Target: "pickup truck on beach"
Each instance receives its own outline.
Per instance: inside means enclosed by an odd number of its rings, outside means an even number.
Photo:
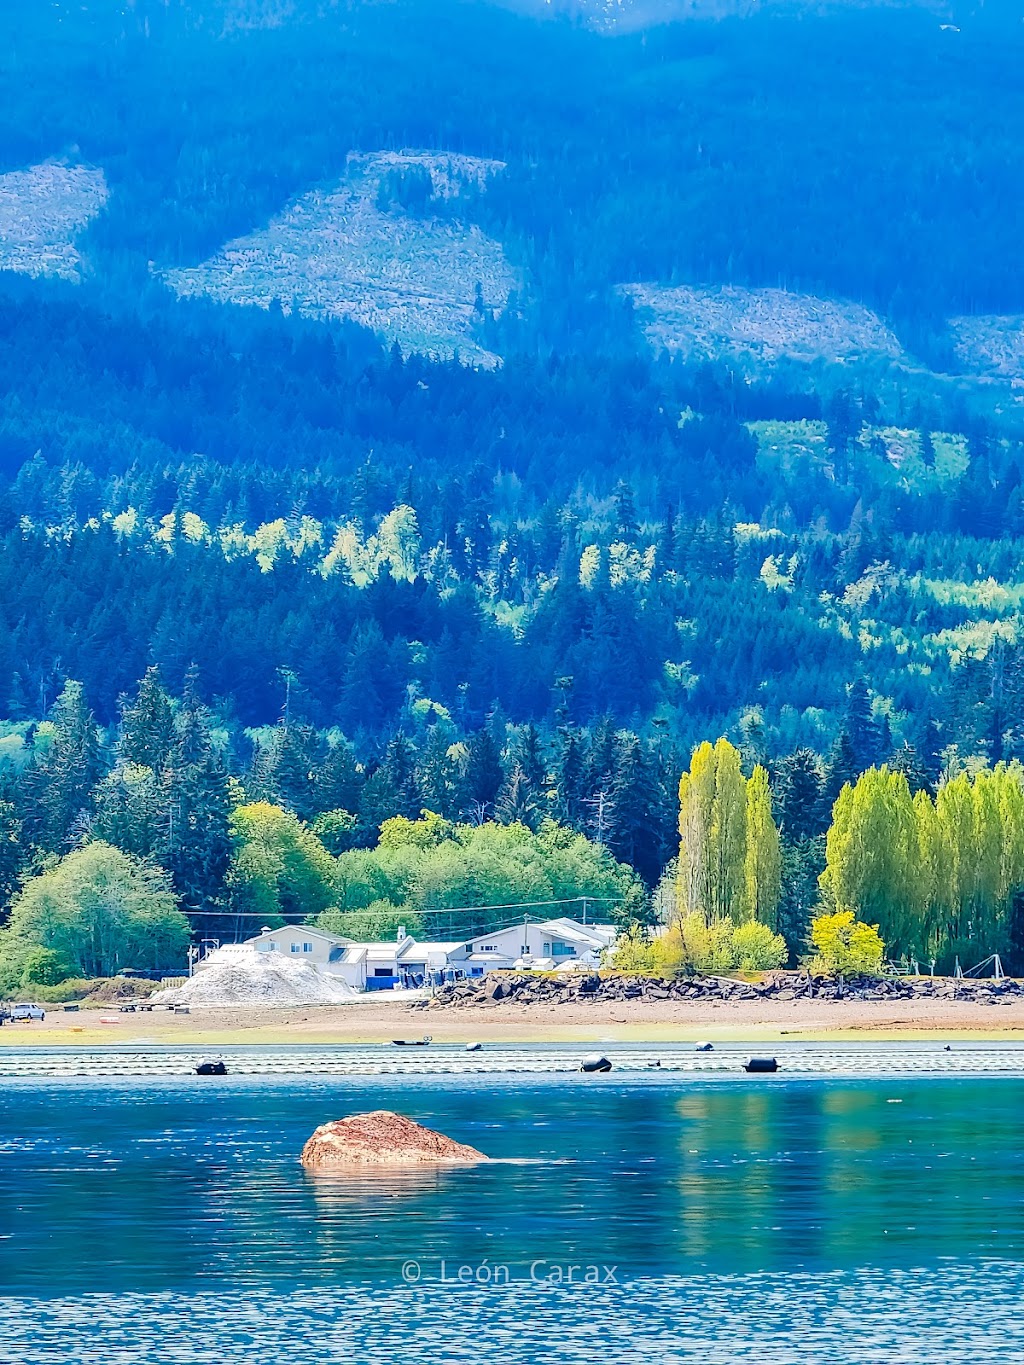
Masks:
[[[25,1021],[36,1020],[41,1021],[45,1020],[45,1009],[41,1006],[30,1003],[17,1003],[11,1008],[10,1017],[12,1021]]]

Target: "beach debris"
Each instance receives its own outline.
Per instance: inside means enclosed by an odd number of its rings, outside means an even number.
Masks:
[[[612,1064],[607,1057],[599,1053],[592,1053],[583,1057],[579,1070],[584,1073],[605,1073],[612,1071]]]
[[[222,1058],[206,1058],[199,1061],[195,1067],[195,1074],[202,1076],[223,1076],[227,1074],[226,1064]]]
[[[776,1058],[753,1057],[748,1060],[743,1069],[749,1073],[775,1073],[778,1069],[778,1063]]]
[[[304,1166],[313,1169],[360,1166],[463,1165],[490,1160],[483,1153],[392,1111],[380,1110],[350,1116],[323,1124],[316,1129],[303,1148],[301,1159]]]

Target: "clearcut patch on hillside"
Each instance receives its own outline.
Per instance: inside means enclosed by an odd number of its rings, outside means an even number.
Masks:
[[[783,360],[842,363],[878,357],[897,359],[903,353],[898,340],[880,318],[862,305],[771,288],[749,289],[736,286],[666,286],[646,283],[625,285],[622,291],[633,299],[646,336],[656,349],[694,358],[745,357],[762,364]]]
[[[845,9],[868,9],[878,4],[880,0],[503,0],[509,8],[535,16],[568,17],[599,32],[619,33],[688,20],[706,21],[748,17],[765,13],[784,15],[805,13],[826,14]],[[896,9],[920,9],[945,17],[949,8],[947,0],[881,0],[886,7]]]
[[[1012,380],[1024,380],[1024,315],[979,315],[950,318],[949,328],[953,341],[954,353],[967,372]]]
[[[46,162],[28,168],[0,175],[0,269],[15,271],[38,277],[48,276],[77,281],[81,276],[82,259],[76,244],[79,235],[103,208],[109,196],[103,170],[80,165]]]
[[[295,201],[266,227],[232,242],[199,266],[166,271],[163,278],[180,297],[206,295],[223,302],[267,308],[276,299],[285,310],[316,318],[335,317],[359,322],[406,349],[441,358],[460,357],[476,365],[493,366],[499,358],[481,346],[475,336],[480,319],[477,291],[487,312],[502,311],[518,280],[499,243],[459,215],[459,201],[483,189],[504,163],[445,153],[410,151],[351,155],[342,181],[333,189],[312,191]]]

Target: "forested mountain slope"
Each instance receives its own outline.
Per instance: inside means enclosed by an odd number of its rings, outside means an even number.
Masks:
[[[92,3],[16,7],[0,57],[0,688],[4,796],[33,856],[60,850],[108,820],[122,701],[154,665],[181,718],[204,708],[219,769],[307,818],[344,806],[367,843],[381,820],[437,803],[448,816],[557,817],[602,838],[653,886],[675,847],[674,786],[695,742],[727,732],[781,784],[794,752],[812,751],[822,804],[805,837],[819,839],[838,782],[888,757],[926,784],[959,767],[1024,757],[1021,723],[1024,494],[1021,490],[1024,275],[1017,239],[1024,183],[1024,30],[1008,6],[714,6],[606,26],[458,0]],[[102,755],[44,838],[38,806],[52,707],[71,679]],[[267,772],[282,744],[320,794]]]

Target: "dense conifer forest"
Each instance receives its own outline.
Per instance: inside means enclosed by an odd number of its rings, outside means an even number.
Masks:
[[[21,9],[1,67],[0,172],[56,158],[103,168],[111,198],[79,240],[84,262],[76,281],[0,271],[0,916],[26,879],[90,839],[158,865],[198,930],[231,934],[261,913],[370,913],[365,930],[392,926],[397,895],[368,885],[346,905],[316,892],[318,859],[375,849],[383,822],[429,811],[456,828],[525,828],[542,872],[534,881],[462,882],[418,911],[551,898],[568,889],[558,840],[582,836],[576,884],[625,920],[652,918],[678,848],[678,781],[700,741],[729,735],[749,775],[762,766],[782,839],[779,927],[796,955],[818,896],[832,807],[845,784],[878,763],[905,775],[910,794],[1024,755],[1024,428],[1013,383],[959,373],[946,324],[955,315],[1024,312],[1024,285],[1015,238],[1021,195],[1020,25],[969,7],[948,26],[922,8],[780,13],[611,34],[480,5],[371,5],[300,5],[281,23],[261,3],[140,3]],[[502,244],[522,283],[504,313],[478,308],[477,335],[504,363],[487,371],[390,347],[361,325],[173,297],[158,272],[201,260],[305,191],[338,178],[352,150],[435,147],[503,161],[506,169],[471,202],[473,219]],[[672,356],[649,347],[620,284],[639,279],[808,290],[870,306],[899,337],[903,358],[806,364]],[[267,843],[300,859],[305,902],[274,873],[271,899],[247,903],[236,872],[242,850]],[[387,188],[413,214],[423,192],[412,177]]]

